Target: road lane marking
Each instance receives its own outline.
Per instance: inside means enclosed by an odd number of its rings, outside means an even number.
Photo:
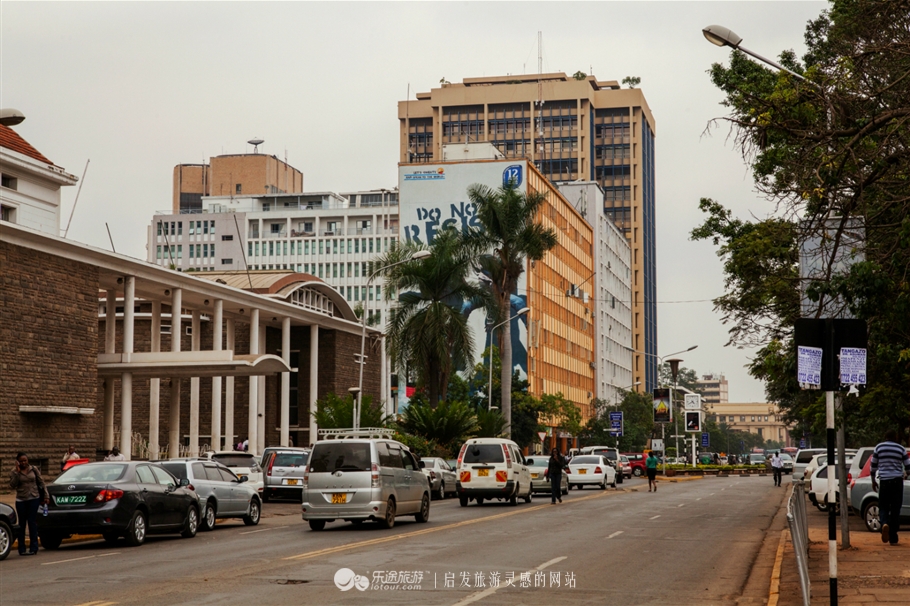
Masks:
[[[280,527],[275,527],[260,529],[238,533],[239,535],[243,535],[261,532],[279,529],[287,528],[289,526],[284,526]]]
[[[500,585],[498,586],[489,588],[481,592],[473,594],[456,603],[452,606],[465,606],[483,599],[495,593],[500,589],[510,585]],[[528,574],[532,573],[536,571],[541,571],[568,558],[565,556],[561,556],[546,562],[531,570],[527,571]]]
[[[117,555],[121,552],[113,552],[109,553],[103,554],[98,555],[98,557],[106,557],[114,555]]]
[[[92,559],[98,557],[104,557],[118,554],[121,552],[110,552],[110,553],[95,555],[81,557],[55,561],[47,562],[42,563],[41,565],[51,565],[82,560]],[[93,602],[89,604],[96,604],[96,602]]]
[[[712,493],[708,496],[715,496],[716,494],[717,493]]]
[[[702,498],[697,498],[696,501],[698,501],[702,500]]]
[[[99,600],[100,601],[95,601],[83,603],[75,606],[110,606],[118,603],[115,602],[107,601]]]
[[[680,504],[676,507],[680,508],[685,506],[685,504]]]
[[[623,534],[624,531],[617,531],[606,537],[607,539],[611,539],[621,534]]]
[[[366,540],[282,558],[286,560],[302,560],[359,548],[372,546],[388,542],[465,526],[544,509],[552,509],[551,504],[531,507],[494,515],[471,519],[435,527],[374,539]],[[566,501],[566,505],[571,505],[575,503],[606,496],[624,494],[619,492],[601,492],[601,493]]]
[[[662,516],[659,514],[654,516],[648,519],[652,520],[656,519]]]

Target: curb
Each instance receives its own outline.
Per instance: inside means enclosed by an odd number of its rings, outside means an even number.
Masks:
[[[658,480],[672,483],[692,481],[700,480],[704,479],[704,476],[673,477],[661,476],[656,476],[655,480]]]
[[[777,606],[779,598],[780,588],[780,579],[782,562],[788,530],[783,528],[781,534],[774,564],[772,572],[767,606]]]

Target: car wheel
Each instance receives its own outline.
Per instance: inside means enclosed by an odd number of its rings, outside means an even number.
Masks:
[[[415,514],[415,518],[418,523],[425,523],[429,520],[430,510],[430,498],[428,494],[424,492],[421,502],[421,506],[419,512]]]
[[[390,529],[394,527],[396,514],[396,507],[394,498],[390,497],[387,503],[386,513],[384,518],[380,522],[380,526],[386,529]]]
[[[12,546],[13,538],[11,528],[5,521],[0,521],[0,560],[4,560],[10,553]]]
[[[253,498],[250,503],[248,514],[243,517],[244,524],[248,526],[254,525],[258,525],[261,517],[261,506],[257,498]]]
[[[827,503],[825,502],[820,501],[816,501],[815,505],[819,511],[823,512],[827,512]]]
[[[109,544],[113,544],[117,542],[120,536],[118,532],[114,531],[103,532],[102,534],[104,541]]]
[[[635,468],[632,473],[636,477],[640,477],[642,476],[642,472],[640,468]]]
[[[214,529],[216,521],[216,511],[214,505],[211,501],[207,501],[205,507],[202,520],[201,530],[206,531],[210,531]]]
[[[834,508],[835,514],[839,514],[839,495],[835,492],[835,501],[833,506]],[[827,493],[824,498],[825,510],[826,512],[828,509],[828,498]]]
[[[269,490],[268,488],[264,488],[261,497],[262,495],[262,501],[265,502],[269,502],[270,498]]]
[[[64,537],[60,534],[54,533],[42,533],[40,536],[40,542],[42,547],[49,550],[55,550],[59,548]]]
[[[623,483],[624,479],[623,473],[619,472],[621,473],[616,474],[616,478],[614,481],[614,488],[616,483]]]
[[[476,500],[476,501],[478,505],[482,505],[484,501],[485,500],[481,497],[478,497]]]
[[[444,500],[446,496],[445,486],[444,481],[440,483],[440,487],[438,492],[437,495],[439,500]]]
[[[186,519],[183,531],[181,532],[181,536],[185,538],[192,538],[196,536],[199,525],[199,513],[196,506],[190,506],[188,510]]]
[[[125,535],[126,541],[129,546],[139,546],[143,544],[145,540],[147,531],[147,527],[145,514],[141,511],[136,510],[134,513],[127,527],[127,531]]]
[[[464,496],[460,496],[459,498],[459,502],[461,507],[467,507],[468,505],[468,497]]]
[[[509,504],[512,506],[516,506],[518,501],[518,495],[520,491],[520,485],[516,485],[516,489],[513,493],[509,499]]]
[[[567,487],[561,488],[561,493],[563,496],[568,494],[568,485],[565,486]]]
[[[326,520],[309,520],[309,525],[312,531],[320,531],[324,529],[326,525]]]
[[[864,505],[862,514],[865,525],[868,531],[876,533],[881,532],[881,525],[879,508],[879,504],[877,500],[871,499]]]
[[[570,483],[568,483],[567,486],[567,490],[571,490],[573,489],[573,485]]]

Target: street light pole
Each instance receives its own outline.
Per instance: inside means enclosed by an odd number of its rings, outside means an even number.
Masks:
[[[365,361],[365,345],[367,310],[364,304],[361,316],[362,324],[361,347],[359,365],[359,376],[356,401],[354,412],[353,427],[356,430],[360,428],[360,419],[363,388],[363,376]],[[367,286],[369,287],[373,279],[381,272],[390,268],[407,263],[413,260],[420,260],[429,257],[432,253],[427,250],[421,250],[416,252],[408,258],[377,269],[368,277]]]
[[[502,326],[520,316],[526,314],[530,311],[530,307],[524,307],[507,320],[504,321],[492,327],[489,332],[488,345],[490,364],[489,377],[488,400],[488,411],[492,411],[492,378],[493,374],[492,355],[492,335],[496,328]]]

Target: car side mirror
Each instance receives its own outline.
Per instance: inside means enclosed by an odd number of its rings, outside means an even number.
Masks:
[[[418,462],[419,467],[423,470],[426,466],[425,461],[422,460]]]
[[[176,485],[172,483],[168,483],[166,487],[165,492],[168,493],[172,492],[176,490]]]
[[[190,482],[188,478],[185,478],[180,480],[180,486],[182,487],[189,486]]]

